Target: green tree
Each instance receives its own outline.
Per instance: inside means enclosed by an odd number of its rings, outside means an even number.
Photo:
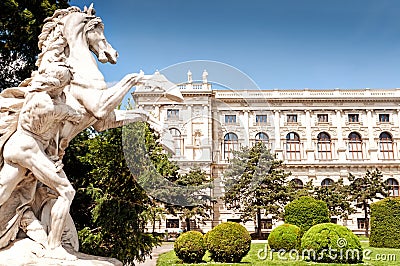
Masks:
[[[38,1],[16,0],[2,0],[0,3],[0,90],[13,86],[17,86],[19,82],[30,76],[32,71],[36,68],[35,63],[37,56],[40,52],[38,48],[38,37],[41,32],[44,19],[52,15],[56,9],[69,7],[68,0],[42,0]]]
[[[203,199],[198,203],[192,206],[168,206],[168,210],[173,214],[179,213],[180,218],[185,221],[186,227],[186,231],[191,231],[191,226],[190,222],[193,220],[197,223],[204,223],[204,219],[210,218],[211,200],[210,196],[207,196],[205,192],[210,186],[210,181],[207,176],[205,172],[198,168],[194,168],[187,173],[180,175],[176,182],[177,185],[186,187],[189,186],[193,186],[197,187],[198,191],[197,195]],[[195,194],[193,195],[186,195],[189,197],[197,196]]]
[[[256,220],[256,231],[258,236],[261,237],[261,216],[263,210],[267,214],[279,215],[283,212],[283,208],[290,198],[290,191],[287,178],[291,173],[285,173],[282,166],[282,161],[276,159],[270,152],[263,143],[259,142],[251,148],[247,147],[243,148],[239,151],[234,153],[234,157],[231,161],[225,175],[226,180],[226,191],[223,199],[228,208],[241,212],[241,218],[243,221]]]
[[[382,199],[388,196],[388,186],[383,179],[383,175],[379,169],[372,170],[374,171],[367,170],[366,174],[363,177],[357,178],[350,173],[349,176],[349,181],[351,182],[349,186],[351,195],[351,200],[355,202],[357,207],[361,208],[364,212],[365,225],[365,236],[368,237],[369,235],[369,219],[370,209],[371,203],[375,200]]]
[[[344,185],[342,177],[336,182],[334,182],[328,186],[322,186],[314,188],[314,194],[316,199],[324,201],[327,205],[329,212],[330,217],[334,216],[338,216],[343,219],[347,219],[349,215],[355,212],[355,208],[352,205],[352,200],[350,196],[350,189],[348,185]]]
[[[83,187],[77,190],[86,194],[75,202],[78,206],[89,206],[90,220],[81,224],[86,226],[79,231],[82,252],[109,257],[115,257],[126,263],[131,263],[135,260],[142,260],[149,255],[153,247],[159,243],[159,239],[151,234],[145,233],[145,227],[149,221],[146,213],[153,207],[146,193],[137,183],[125,163],[121,140],[122,128],[109,130],[83,141],[87,147],[83,148],[86,153],[78,158],[83,165],[91,165],[88,175],[80,176],[86,180],[76,180],[76,184],[80,183]],[[86,198],[90,196],[89,202],[84,203],[78,201]],[[77,145],[70,147],[76,150]]]
[[[182,174],[178,173],[179,168],[177,164],[170,160],[170,156],[164,152],[159,142],[159,136],[147,126],[140,129],[136,128],[141,124],[136,123],[125,127],[124,136],[125,157],[132,172],[138,177],[138,181],[153,199],[159,202],[158,206],[164,208],[167,213],[179,216],[186,224],[186,230],[190,231],[190,221],[194,220],[199,224],[209,217],[210,201],[210,197],[207,191],[210,187],[210,182],[205,172],[195,168],[186,173]],[[143,134],[132,134],[129,132],[142,130]]]

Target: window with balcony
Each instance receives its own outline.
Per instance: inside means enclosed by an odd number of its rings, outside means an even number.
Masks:
[[[348,114],[348,121],[351,123],[355,123],[359,122],[359,114]]]
[[[167,120],[178,120],[179,118],[179,109],[167,109]]]
[[[387,184],[389,187],[389,196],[395,197],[399,196],[399,183],[396,179],[392,178],[390,178],[387,180]]]
[[[233,156],[233,151],[235,151],[239,149],[238,137],[237,136],[235,133],[229,132],[231,133],[227,133],[224,137],[224,159],[227,160],[231,159]]]
[[[304,186],[303,183],[300,179],[296,178],[294,180],[293,178],[290,182],[291,187],[292,187],[297,190],[303,189]]]
[[[349,159],[353,159],[355,160],[359,159],[363,159],[363,150],[362,146],[363,146],[362,140],[360,134],[356,132],[353,132],[349,134],[348,144],[349,158]]]
[[[389,114],[379,114],[379,122],[382,123],[389,123],[389,118],[390,118]]]
[[[167,219],[166,222],[166,228],[179,228],[179,219]]]
[[[259,125],[263,125],[267,124],[267,115],[256,115],[256,124]]]
[[[321,160],[330,160],[332,159],[331,142],[331,138],[329,134],[325,132],[322,132],[318,134],[317,139],[317,151],[318,159]]]
[[[317,114],[317,117],[318,123],[327,123],[328,121],[328,114]]]
[[[175,151],[175,156],[179,156],[183,155],[182,149],[183,147],[183,139],[179,130],[175,128],[171,128],[169,131],[173,138]]]
[[[287,134],[286,139],[286,152],[287,158],[285,159],[292,160],[299,160],[301,159],[300,152],[300,138],[298,134],[294,132],[291,132]]]
[[[225,123],[228,124],[235,124],[236,122],[236,115],[225,115]]]
[[[298,122],[297,117],[298,119],[297,114],[288,114],[287,117],[287,122],[290,123],[296,123]]]
[[[330,187],[332,186],[334,182],[333,180],[329,178],[325,178],[321,183],[321,186],[324,187]]]
[[[379,149],[381,157],[381,159],[394,159],[394,153],[393,142],[391,134],[387,132],[382,132],[379,137]]]

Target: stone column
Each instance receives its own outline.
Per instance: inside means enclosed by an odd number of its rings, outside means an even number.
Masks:
[[[250,146],[249,139],[251,136],[249,134],[249,110],[243,110],[243,120],[244,136],[244,146]]]
[[[335,110],[336,114],[337,124],[337,147],[338,159],[342,161],[345,161],[346,159],[346,151],[347,149],[346,144],[343,139],[342,126],[342,110]]]
[[[160,105],[154,105],[154,112],[155,118],[157,118],[160,122]]]
[[[277,155],[277,159],[281,159],[282,161],[283,157],[281,144],[280,131],[280,110],[275,110],[274,113],[274,129],[275,144],[274,150]]]
[[[193,123],[192,118],[192,110],[193,104],[192,106],[191,104],[187,106],[187,113],[188,113],[187,117],[187,121],[185,121],[187,124],[187,143],[185,144],[189,145],[193,145],[193,137],[192,132],[193,134],[192,123]]]
[[[377,161],[378,157],[377,156],[378,149],[374,139],[373,130],[373,118],[372,111],[373,110],[369,109],[367,111],[367,120],[366,122],[368,126],[368,145],[366,148],[368,147],[368,151],[369,155],[371,161]]]
[[[313,162],[314,160],[314,154],[315,152],[313,148],[311,128],[311,111],[309,110],[305,110],[305,118],[306,136],[306,142],[304,146],[305,150],[305,155],[308,157],[304,158],[309,162]]]

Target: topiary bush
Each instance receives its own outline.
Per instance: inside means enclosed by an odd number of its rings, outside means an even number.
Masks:
[[[232,222],[226,222],[220,224],[207,233],[205,237],[206,242],[206,246],[210,254],[211,259],[217,262],[240,262],[243,257],[246,256],[250,249],[251,242],[251,238],[249,233],[246,228],[238,223]]]
[[[195,231],[190,231],[182,234],[177,238],[174,244],[174,249],[176,256],[180,259],[185,263],[192,263],[201,262],[204,255],[206,251],[203,234],[199,232]]]
[[[322,223],[326,223],[330,222],[330,218],[328,209],[326,203],[323,201],[314,199],[313,197],[308,196],[304,196],[293,201],[285,206],[284,211],[284,217],[285,223],[292,224],[300,227],[302,234],[314,225]]]
[[[295,225],[287,224],[283,224],[273,229],[270,234],[268,238],[268,243],[271,249],[274,249],[275,251],[282,250],[282,249],[288,251],[295,249],[297,250],[300,249],[301,239],[301,231],[299,227]]]
[[[303,235],[301,242],[302,254],[309,257],[309,259],[316,262],[339,263],[356,263],[362,261],[363,253],[359,239],[351,230],[344,226],[331,223],[322,223],[324,224],[319,224],[312,227]]]
[[[400,248],[400,230],[399,232],[400,224],[400,198],[389,197],[384,199],[377,202],[371,204],[371,219],[370,217],[371,229],[370,238],[369,240],[370,246],[384,248]]]

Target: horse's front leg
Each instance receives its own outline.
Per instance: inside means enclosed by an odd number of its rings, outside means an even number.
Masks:
[[[161,134],[164,129],[163,125],[155,118],[151,114],[146,111],[138,109],[132,110],[117,110],[115,109],[107,115],[108,116],[98,121],[93,125],[94,129],[100,132],[107,129],[119,127],[130,123],[139,122],[148,122],[151,128],[152,128],[156,131]]]
[[[139,83],[144,76],[143,71],[139,74],[135,73],[126,75],[124,78],[115,85],[108,89],[100,90],[96,88],[86,88],[84,89],[78,86],[70,85],[69,91],[73,96],[76,99],[80,102],[89,113],[99,120],[105,119],[121,102],[123,98],[129,91],[132,87]]]

